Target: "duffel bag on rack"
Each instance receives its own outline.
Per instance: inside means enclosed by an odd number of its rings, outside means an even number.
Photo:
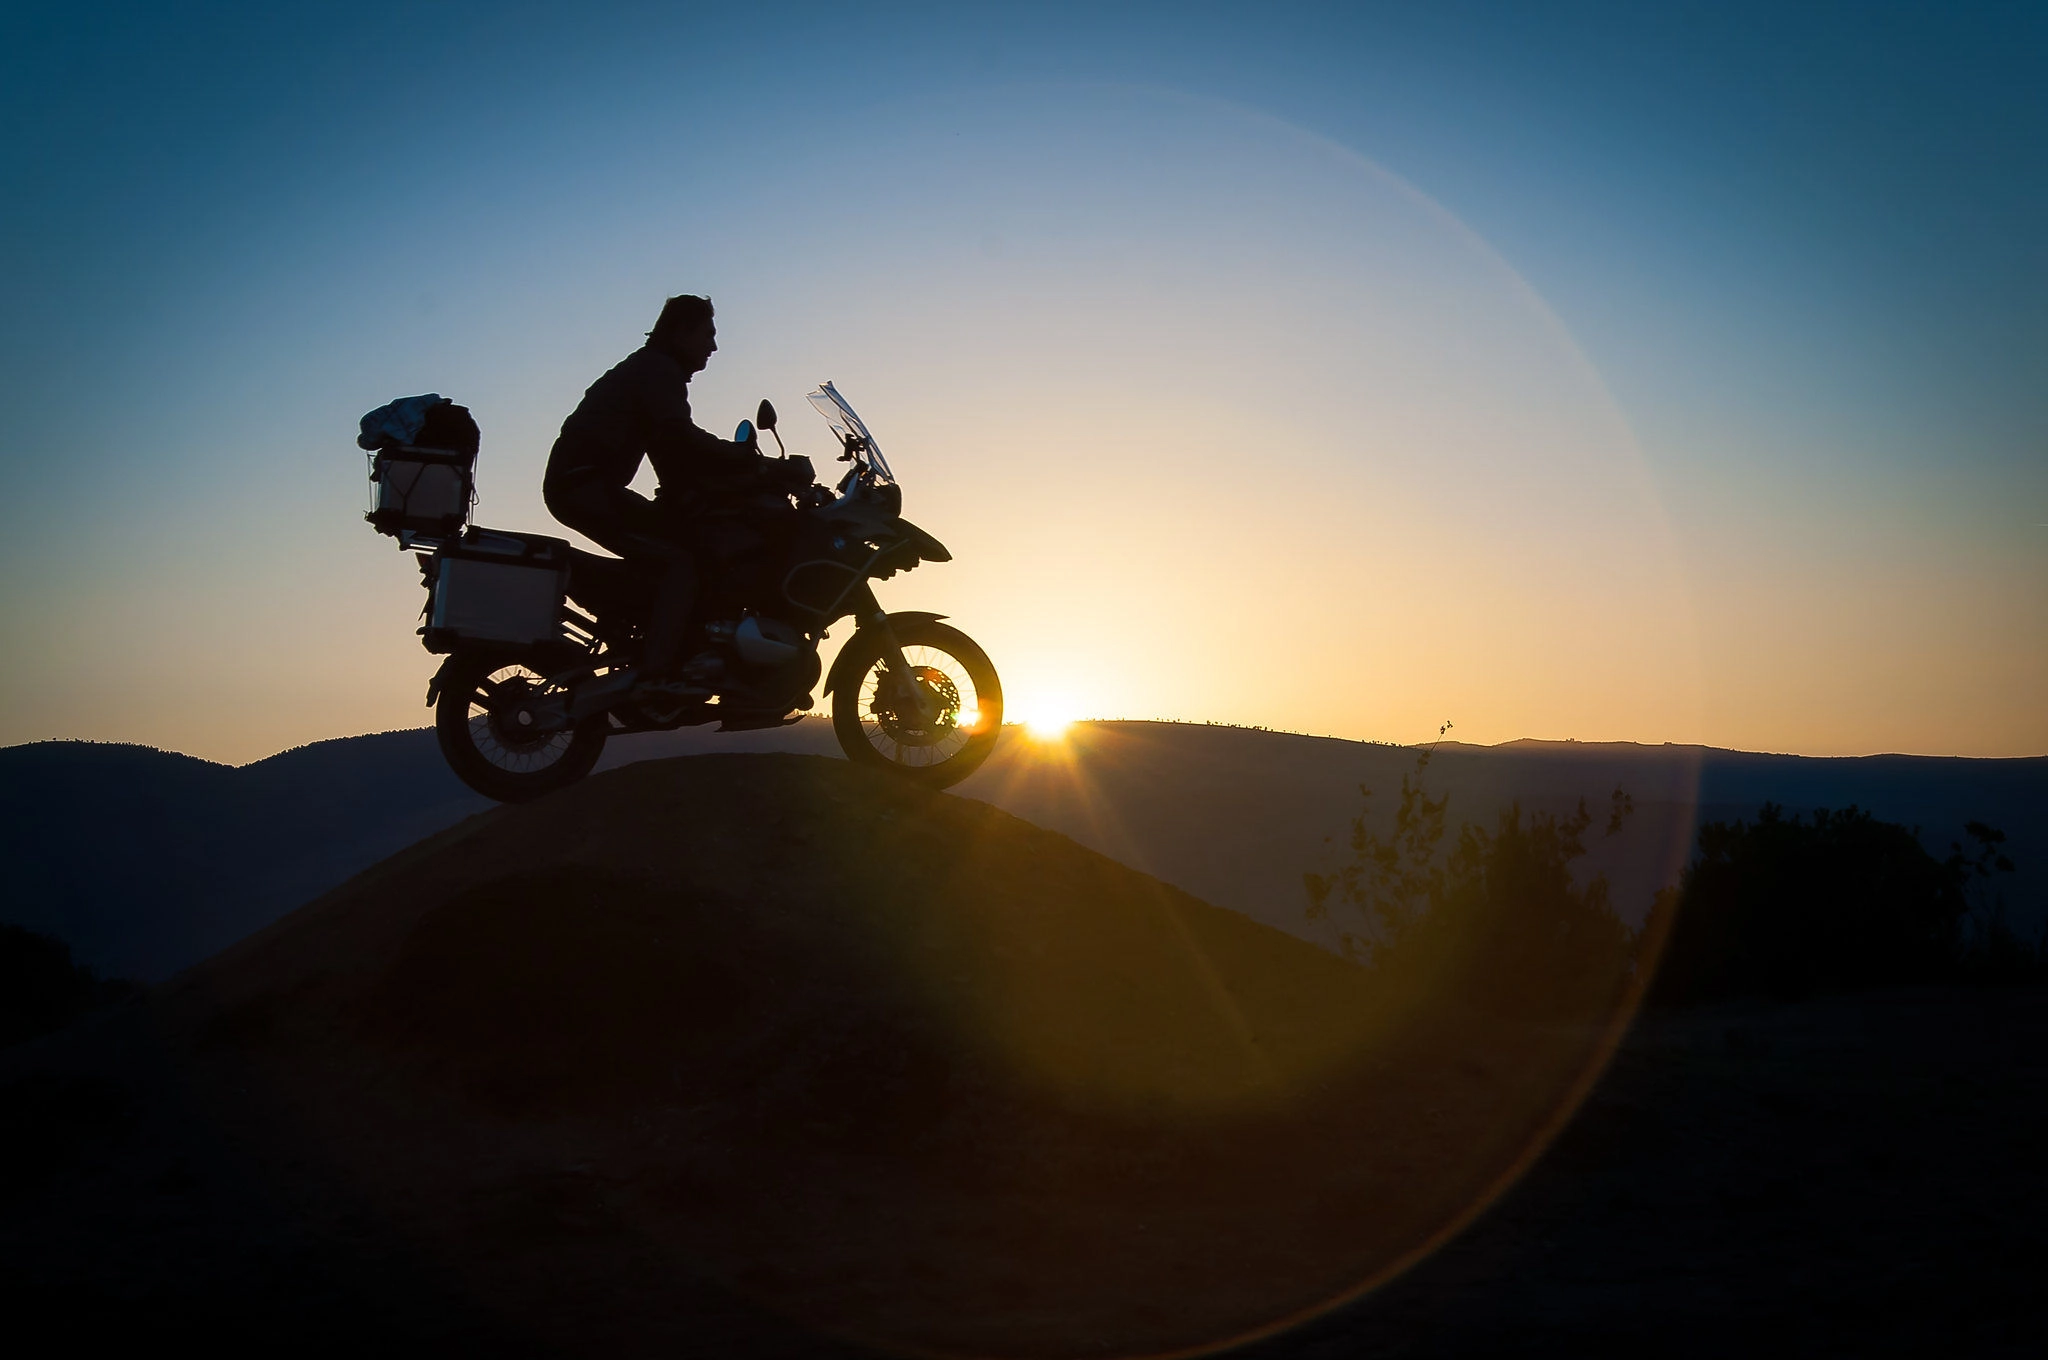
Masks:
[[[409,541],[416,538],[445,539],[459,535],[467,524],[474,499],[474,464],[480,445],[480,432],[468,409],[433,393],[394,401],[362,416],[358,445],[371,451],[372,505],[365,518],[379,531]]]

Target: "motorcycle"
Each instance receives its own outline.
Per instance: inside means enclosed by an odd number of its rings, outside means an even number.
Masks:
[[[872,583],[952,556],[939,541],[901,516],[902,491],[872,434],[829,381],[807,396],[836,434],[848,470],[831,491],[803,479],[778,506],[784,530],[769,543],[732,525],[739,547],[712,567],[684,634],[691,659],[681,678],[648,676],[641,665],[655,593],[654,576],[639,564],[578,549],[561,539],[470,526],[476,429],[461,407],[452,408],[470,431],[466,453],[384,436],[372,456],[372,524],[417,554],[428,596],[419,633],[427,650],[446,657],[427,688],[440,750],[467,786],[499,802],[522,802],[572,784],[591,772],[610,736],[717,723],[719,732],[753,730],[797,723],[812,706],[827,630],[849,618],[855,627],[824,679],[835,737],[850,760],[941,788],[968,776],[990,755],[1002,729],[1002,691],[994,666],[978,644],[931,612],[883,610]],[[782,445],[773,404],[764,399],[753,422],[742,421],[735,440],[754,445],[756,424]],[[434,397],[406,399],[427,406],[445,431],[450,404]],[[368,448],[373,419],[404,402],[364,417]]]

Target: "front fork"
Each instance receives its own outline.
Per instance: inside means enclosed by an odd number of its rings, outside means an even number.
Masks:
[[[915,713],[921,726],[929,724],[938,716],[938,705],[913,676],[911,667],[870,584],[862,582],[846,602],[854,607],[851,612],[860,631],[877,631],[881,642],[880,654],[891,693],[888,697],[900,717]]]
[[[914,712],[920,726],[928,725],[938,717],[938,704],[925,685],[918,683],[899,643],[883,618],[878,615],[867,626],[882,628],[882,645],[881,654],[895,712],[906,719]]]

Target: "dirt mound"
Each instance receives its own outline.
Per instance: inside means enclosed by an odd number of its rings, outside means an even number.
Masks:
[[[395,858],[178,980],[157,1001],[163,1031],[205,1090],[238,1093],[246,1133],[302,1177],[342,1186],[511,1330],[561,1350],[607,1355],[700,1347],[706,1286],[736,1293],[816,1332],[902,1351],[991,1355],[1136,1354],[1208,1346],[1272,1326],[1394,1271],[1484,1202],[1558,1119],[1601,1039],[1387,1004],[1349,964],[985,806],[814,757],[750,755],[638,763],[536,804],[485,813]]]

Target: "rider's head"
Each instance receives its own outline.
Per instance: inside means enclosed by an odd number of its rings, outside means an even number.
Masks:
[[[707,298],[691,295],[680,295],[667,300],[653,330],[648,333],[648,344],[671,355],[691,374],[701,371],[716,348],[714,314],[711,302]]]

